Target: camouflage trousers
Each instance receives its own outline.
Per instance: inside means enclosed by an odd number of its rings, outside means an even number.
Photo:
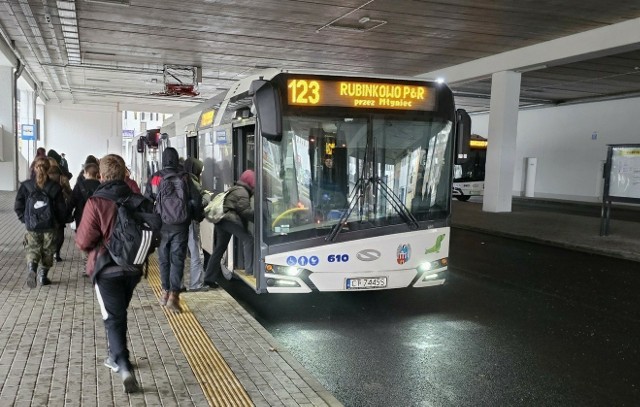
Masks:
[[[27,231],[25,235],[24,242],[27,263],[40,263],[42,267],[48,269],[53,266],[53,259],[56,249],[56,230],[44,232],[35,232]]]

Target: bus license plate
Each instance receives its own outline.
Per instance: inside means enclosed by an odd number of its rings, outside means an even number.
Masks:
[[[381,288],[385,288],[387,285],[387,277],[375,277],[371,278],[351,278],[346,280],[346,289],[362,289]]]

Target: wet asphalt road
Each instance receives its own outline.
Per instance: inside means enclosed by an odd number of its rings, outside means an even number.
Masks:
[[[640,264],[455,229],[452,234],[450,279],[444,287],[370,292],[293,295],[257,295],[239,282],[226,284],[226,289],[335,396],[347,406],[626,406],[640,406]]]

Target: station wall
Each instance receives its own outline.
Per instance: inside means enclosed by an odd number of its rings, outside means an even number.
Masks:
[[[513,196],[524,196],[526,157],[537,157],[537,167],[535,187],[535,197],[595,202],[601,201],[603,183],[602,176],[603,165],[606,159],[607,144],[640,143],[640,97],[620,100],[524,110],[519,111],[515,167],[513,185]],[[472,115],[472,132],[487,138],[491,149],[491,136],[488,132],[489,114]]]
[[[122,154],[122,124],[121,113],[114,107],[62,105],[48,104],[45,108],[45,119],[44,146],[47,150],[53,149],[60,153],[65,152],[69,165],[69,169],[74,175],[71,181],[72,185],[80,171],[86,157],[91,154],[99,158],[109,153]]]

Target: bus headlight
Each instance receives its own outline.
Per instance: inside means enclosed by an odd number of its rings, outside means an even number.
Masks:
[[[266,272],[270,273],[279,274],[295,277],[300,275],[304,269],[292,266],[284,266],[268,264],[265,267]]]
[[[445,257],[434,261],[428,262],[424,262],[418,266],[418,271],[423,272],[428,272],[428,271],[440,269],[446,267],[448,263],[448,258]]]

